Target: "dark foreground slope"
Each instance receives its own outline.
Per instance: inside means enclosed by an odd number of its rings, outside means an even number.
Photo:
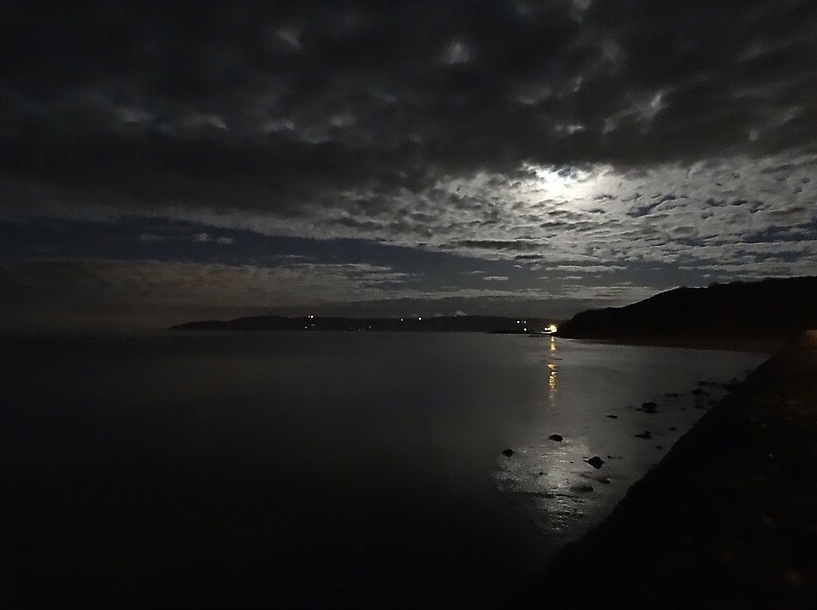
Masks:
[[[633,487],[607,520],[583,539],[565,549],[551,564],[541,593],[544,607],[601,608],[817,608],[817,361],[817,332],[809,340],[785,350],[764,363],[678,442],[659,465]]]
[[[782,342],[804,329],[817,327],[817,276],[786,279],[769,279],[757,282],[745,283],[716,284],[705,288],[678,288],[625,307],[583,311],[559,327],[558,335],[571,338],[599,339],[625,342],[680,343],[689,342],[701,344],[724,342],[731,343],[742,340]]]

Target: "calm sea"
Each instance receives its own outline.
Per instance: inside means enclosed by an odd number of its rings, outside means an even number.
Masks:
[[[715,384],[741,377],[766,357],[756,354],[603,345],[548,338],[477,334],[300,333],[164,334],[95,337],[3,338],[0,406],[0,534],[3,550],[0,568],[0,606],[13,608],[256,608],[286,601],[289,607],[336,607],[339,603],[394,608],[473,608],[524,605],[537,574],[553,551],[597,522],[724,391]],[[596,455],[604,462],[597,469],[585,461]],[[640,408],[654,400],[657,414]]]

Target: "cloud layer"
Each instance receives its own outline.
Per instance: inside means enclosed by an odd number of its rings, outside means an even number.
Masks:
[[[142,260],[255,266],[272,274],[285,292],[284,271],[247,249],[245,232],[270,239],[270,249],[285,238],[321,241],[345,239],[459,257],[496,263],[481,284],[528,290],[514,279],[512,264],[539,278],[581,277],[585,286],[601,274],[642,287],[664,287],[667,270],[692,281],[813,273],[817,248],[817,5],[807,0],[753,0],[742,2],[611,0],[459,0],[389,3],[360,0],[349,2],[270,3],[239,1],[213,8],[190,2],[79,2],[46,10],[32,2],[12,1],[0,29],[0,219],[13,226],[42,221],[139,226],[155,254]],[[94,251],[62,244],[39,258],[92,260]],[[311,264],[363,265],[362,260],[321,259],[322,246],[315,246]],[[189,248],[182,257],[178,240],[215,248],[197,261]],[[145,219],[169,226],[182,222],[187,234],[152,232]],[[342,267],[347,286],[357,286],[355,272]],[[301,277],[324,278],[317,267]]]

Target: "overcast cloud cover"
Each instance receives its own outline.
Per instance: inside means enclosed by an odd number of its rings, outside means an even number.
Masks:
[[[147,311],[157,323],[198,313],[322,312],[374,314],[491,313],[567,316],[584,307],[623,304],[673,286],[817,273],[817,4],[809,0],[556,0],[539,2],[502,0],[236,2],[41,2],[6,0],[0,25],[0,284],[7,320],[58,319],[60,310],[106,311],[128,324]]]

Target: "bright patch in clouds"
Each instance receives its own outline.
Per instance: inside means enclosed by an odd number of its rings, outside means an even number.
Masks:
[[[526,164],[523,168],[529,178],[520,182],[519,189],[522,193],[527,192],[532,199],[546,200],[556,202],[584,201],[592,194],[597,180],[607,172],[610,168],[594,168],[590,170],[569,166],[545,166]]]

